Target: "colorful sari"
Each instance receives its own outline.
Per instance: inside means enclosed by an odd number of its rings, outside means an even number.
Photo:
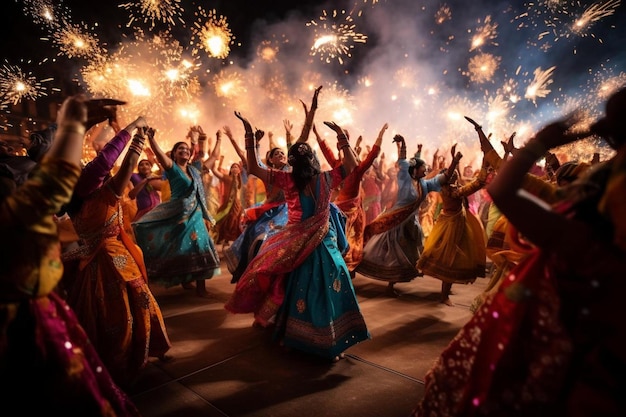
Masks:
[[[150,282],[169,287],[198,280],[208,279],[219,273],[219,257],[204,221],[215,224],[209,212],[200,173],[194,166],[188,166],[189,178],[176,163],[166,173],[171,186],[171,200],[158,205],[133,224],[136,239],[143,252]]]
[[[75,311],[93,344],[117,382],[121,384],[131,384],[148,362],[148,357],[159,357],[165,354],[171,346],[160,309],[147,284],[148,280],[141,251],[124,230],[123,213],[120,200],[110,188],[107,182],[85,199],[79,212],[71,218],[80,240],[80,246],[75,250],[64,254],[64,261],[68,266],[73,265],[64,279],[68,302]]]
[[[238,282],[233,294],[226,304],[226,309],[234,313],[254,312],[257,323],[268,325],[276,320],[275,336],[286,346],[332,359],[349,347],[370,337],[358,305],[348,270],[338,245],[335,224],[330,218],[330,188],[338,186],[342,178],[342,168],[336,168],[320,176],[314,198],[306,196],[298,191],[289,173],[274,172],[275,184],[284,189],[289,207],[290,221],[285,227],[267,239]]]
[[[25,415],[104,416],[139,416],[139,412],[125,393],[116,385],[71,308],[54,292],[63,274],[60,246],[53,217],[69,199],[80,172],[79,168],[62,161],[45,159],[19,190],[0,204],[0,257],[2,268],[0,272],[0,373],[5,382],[2,389],[3,405],[7,410],[18,410]]]

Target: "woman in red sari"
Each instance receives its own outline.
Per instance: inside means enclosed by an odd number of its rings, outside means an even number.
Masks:
[[[567,197],[552,207],[528,197],[521,189],[525,174],[548,149],[569,143],[589,134],[568,133],[575,120],[571,118],[551,124],[544,128],[509,160],[487,188],[495,203],[509,220],[535,247],[511,272],[494,295],[490,296],[444,351],[425,379],[425,394],[414,411],[414,416],[569,416],[626,415],[624,371],[626,367],[626,323],[620,313],[626,286],[623,276],[626,267],[626,254],[624,214],[626,207],[626,128],[623,121],[626,114],[626,88],[612,96],[607,103],[605,118],[592,126],[592,132],[601,135],[617,152],[615,157],[587,171],[585,175],[571,185]]]
[[[349,246],[343,255],[344,259],[352,277],[355,277],[355,270],[361,261],[363,256],[363,252],[364,232],[366,224],[365,213],[363,206],[363,194],[361,182],[365,173],[371,166],[380,153],[383,136],[389,125],[386,122],[381,129],[374,145],[364,160],[359,162],[352,172],[346,177],[342,184],[334,201],[337,206],[346,216],[345,233]],[[333,152],[323,139],[316,133],[320,147],[327,160],[332,167],[339,165],[341,161],[335,157]],[[338,125],[334,125],[337,134],[342,134],[343,130]]]

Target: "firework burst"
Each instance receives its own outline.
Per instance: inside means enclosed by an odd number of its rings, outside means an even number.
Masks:
[[[434,19],[435,17],[435,23],[440,25],[447,21],[452,19],[452,13],[451,9],[448,5],[444,4],[439,8],[435,14]]]
[[[492,80],[496,72],[500,65],[501,58],[487,53],[482,53],[471,58],[469,62],[467,75],[469,76],[470,81],[481,84]]]
[[[69,12],[68,8],[63,6],[62,2],[56,2],[52,0],[25,0],[24,2],[23,9],[26,16],[30,16],[35,24],[44,26],[52,29],[56,28],[64,21],[69,21]]]
[[[197,19],[192,28],[193,35],[191,43],[193,48],[193,54],[196,55],[200,50],[204,50],[211,57],[222,59],[226,58],[230,52],[230,45],[235,41],[225,16],[218,16],[215,10],[207,12],[199,6],[196,12]]]
[[[104,53],[104,49],[100,47],[97,36],[89,31],[86,25],[80,25],[68,23],[59,26],[53,33],[53,41],[59,49],[59,55],[64,55],[69,58],[77,57],[78,58],[90,58]]]
[[[0,109],[5,110],[8,105],[16,105],[21,101],[25,99],[34,100],[42,96],[48,95],[41,83],[32,73],[23,71],[22,68],[15,65],[10,65],[6,61],[0,69]]]
[[[572,33],[581,36],[586,36],[589,34],[590,26],[601,19],[609,16],[615,13],[616,8],[621,4],[621,0],[610,0],[600,3],[595,3],[583,11],[579,18],[576,19],[571,26]]]
[[[275,62],[279,53],[280,48],[277,42],[269,40],[263,40],[257,48],[257,55],[262,61],[267,63],[271,63]]]
[[[126,9],[129,13],[129,20],[127,25],[130,26],[136,21],[142,20],[145,24],[149,22],[152,28],[158,22],[160,22],[175,26],[177,20],[184,25],[182,14],[184,10],[180,4],[180,0],[141,0],[133,2],[120,4],[118,7]]]
[[[497,37],[497,29],[498,25],[496,23],[492,23],[491,16],[487,16],[484,21],[482,26],[476,29],[471,41],[470,52],[476,49],[480,49],[482,47],[486,45],[490,45],[497,46],[498,44],[494,41]]]
[[[556,67],[554,66],[547,69],[548,70],[542,70],[540,66],[534,70],[534,79],[530,83],[526,90],[524,97],[529,100],[536,104],[536,99],[540,97],[542,98],[547,96],[551,91],[548,87],[555,81],[551,78]]]
[[[355,47],[355,43],[366,43],[368,36],[355,32],[355,25],[352,16],[344,11],[339,12],[335,9],[329,14],[325,9],[322,15],[316,20],[310,21],[305,25],[314,28],[314,42],[311,48],[310,55],[314,56],[318,55],[322,61],[328,63],[336,59],[340,64],[344,64],[344,57],[351,57],[351,50]]]

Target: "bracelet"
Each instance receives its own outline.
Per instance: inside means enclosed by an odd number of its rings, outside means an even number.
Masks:
[[[71,121],[73,122],[67,122],[62,124],[58,126],[57,131],[60,131],[70,133],[75,133],[79,134],[84,135],[86,130],[84,123],[76,121]]]
[[[77,126],[73,127],[69,126],[68,127],[64,127],[57,130],[56,134],[62,134],[73,133],[81,135],[85,135],[85,128],[83,127],[81,128]]]
[[[536,140],[530,140],[522,149],[528,152],[533,155],[536,159],[540,159],[541,158],[547,153],[548,149],[540,141]]]

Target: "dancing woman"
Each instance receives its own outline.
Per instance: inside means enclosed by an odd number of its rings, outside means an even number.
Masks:
[[[266,326],[276,323],[274,334],[284,345],[336,361],[348,347],[370,338],[355,295],[348,269],[336,243],[337,233],[330,219],[330,191],[337,187],[348,171],[354,168],[356,162],[351,152],[344,152],[344,164],[326,172],[321,172],[318,160],[308,143],[297,143],[290,148],[289,159],[294,171],[286,172],[263,168],[258,164],[251,124],[237,113],[246,128],[246,145],[250,172],[269,184],[281,187],[285,193],[288,206],[289,220],[285,227],[267,239],[240,279],[225,308],[234,313],[254,313],[256,324]],[[349,146],[346,136],[339,137],[339,145],[343,152]]]

